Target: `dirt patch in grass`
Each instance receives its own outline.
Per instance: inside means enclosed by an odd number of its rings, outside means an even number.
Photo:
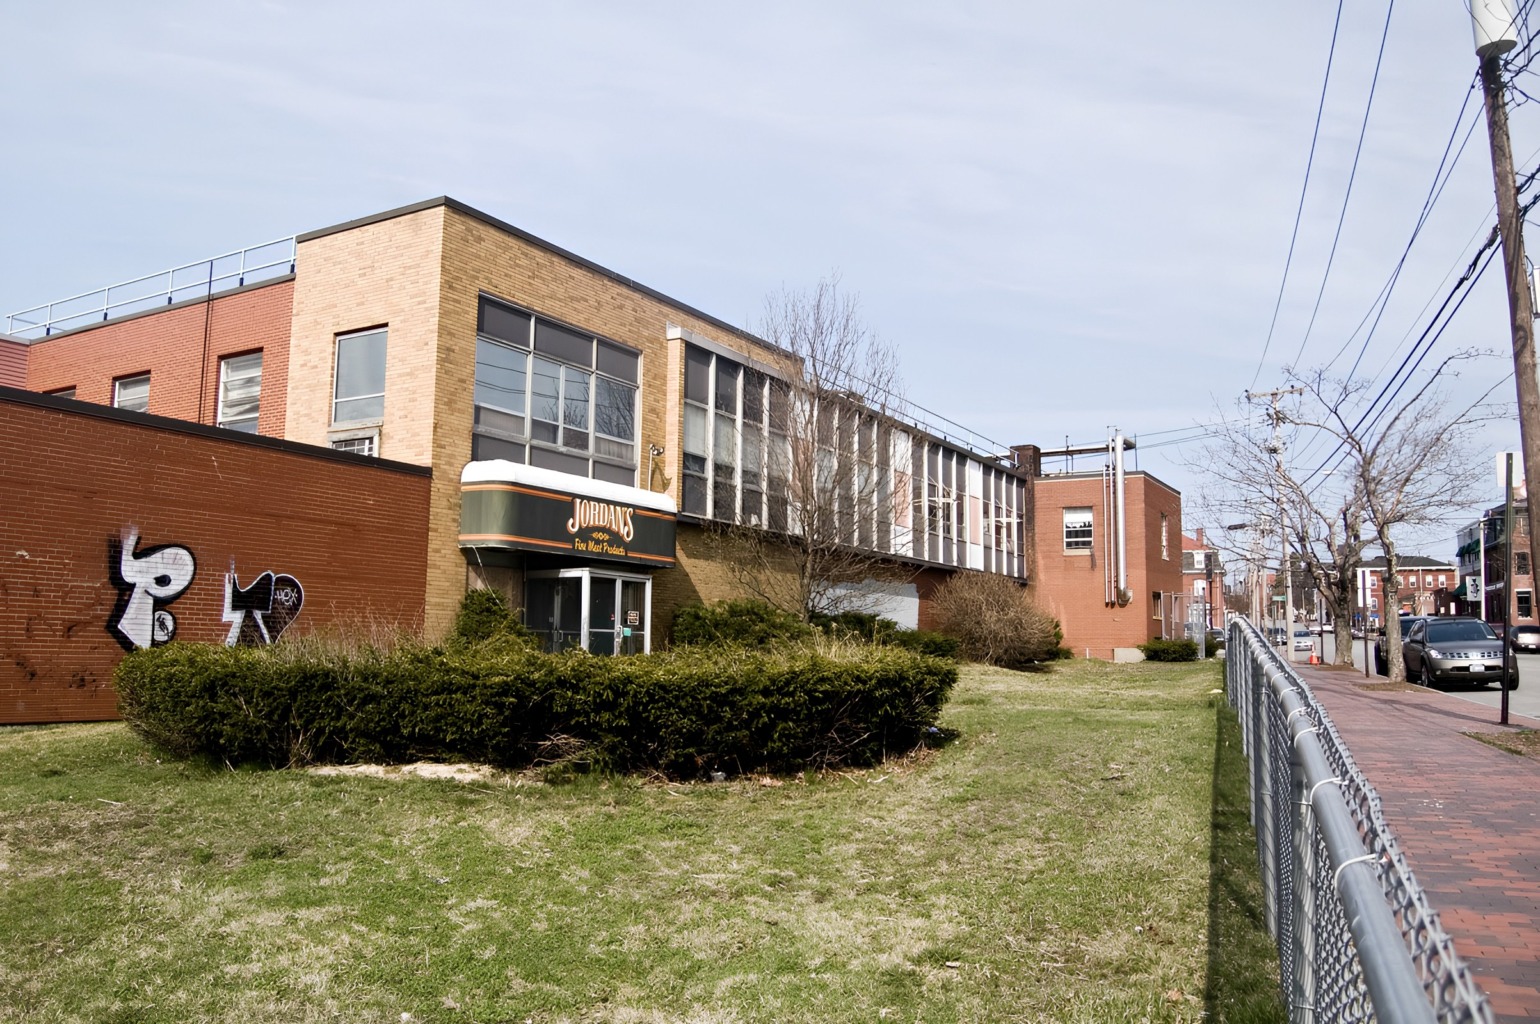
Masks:
[[[1540,730],[1520,729],[1514,731],[1497,733],[1477,732],[1466,732],[1465,735],[1494,747],[1519,756],[1534,758],[1540,758]]]
[[[1393,682],[1386,680],[1378,682],[1358,684],[1358,688],[1365,691],[1384,692],[1412,692],[1421,689],[1413,684],[1402,682]]]

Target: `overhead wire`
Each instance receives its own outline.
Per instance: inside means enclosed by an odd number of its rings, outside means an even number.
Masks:
[[[1386,15],[1352,163],[1331,246],[1311,315],[1301,339],[1299,349],[1293,362],[1297,365],[1304,352],[1318,314],[1331,273],[1351,199],[1376,92],[1394,7],[1394,0],[1389,1]]]
[[[1339,33],[1344,0],[1339,0],[1334,22],[1328,55],[1307,163],[1284,269],[1268,332],[1251,386],[1255,387],[1266,358],[1276,327],[1283,297],[1285,293],[1300,226],[1315,156]]]

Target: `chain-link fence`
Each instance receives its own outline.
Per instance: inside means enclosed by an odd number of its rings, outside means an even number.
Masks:
[[[1250,772],[1251,816],[1257,835],[1267,923],[1278,944],[1283,992],[1293,1022],[1492,1022],[1491,1009],[1417,882],[1383,816],[1377,793],[1355,764],[1343,740],[1306,684],[1248,621],[1238,619],[1230,625],[1226,670],[1228,699],[1239,715]]]

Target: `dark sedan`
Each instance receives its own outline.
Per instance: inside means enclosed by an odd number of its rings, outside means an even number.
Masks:
[[[1502,642],[1486,622],[1472,618],[1434,618],[1415,623],[1403,643],[1403,654],[1408,680],[1435,687],[1454,684],[1477,685],[1501,683],[1505,656],[1509,665],[1509,690],[1518,687],[1517,659],[1505,652]]]

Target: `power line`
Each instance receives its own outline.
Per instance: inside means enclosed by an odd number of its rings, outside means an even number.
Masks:
[[[1393,0],[1387,6],[1387,12],[1354,155],[1350,172],[1332,243],[1313,309],[1294,361],[1296,366],[1302,356],[1316,320],[1333,265],[1351,198],[1377,86],[1394,6]]]
[[[1276,326],[1289,275],[1313,165],[1334,58],[1344,0],[1339,0],[1335,18],[1323,83],[1302,187],[1281,282],[1268,332],[1252,384],[1254,386],[1264,364]]]

